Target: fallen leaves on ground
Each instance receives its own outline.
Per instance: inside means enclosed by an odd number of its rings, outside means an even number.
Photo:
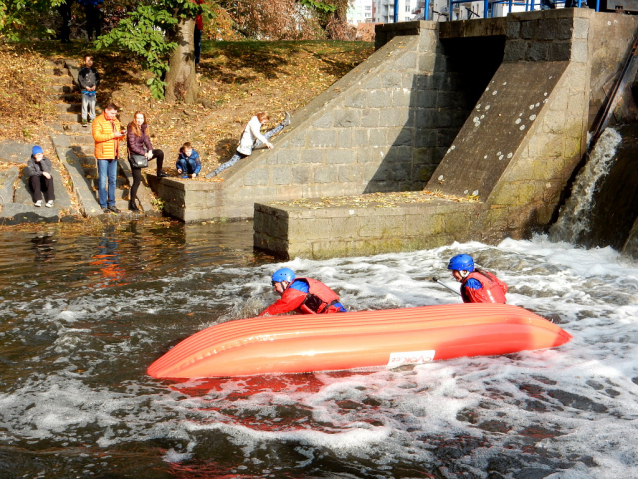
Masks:
[[[301,199],[272,202],[269,204],[276,205],[297,206],[312,209],[319,209],[337,207],[364,208],[391,208],[413,203],[425,203],[433,201],[437,199],[458,202],[474,203],[479,199],[472,197],[459,197],[452,195],[446,195],[439,192],[420,191],[416,192],[376,193],[357,195],[334,197],[326,197],[315,199]]]

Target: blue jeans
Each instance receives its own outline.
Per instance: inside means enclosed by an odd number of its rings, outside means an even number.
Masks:
[[[218,166],[218,168],[212,172],[206,175],[206,179],[217,175],[226,169],[234,165],[241,159],[245,158],[250,155],[243,154],[237,151],[230,160]],[[269,139],[284,128],[284,125],[280,123],[278,126],[266,132],[264,135],[265,139]],[[256,148],[262,144],[261,140],[256,140],[252,148]]]
[[[177,169],[182,170],[182,173],[190,175],[194,173],[198,165],[195,160],[191,159],[183,159],[183,158],[178,160],[176,165]]]
[[[97,159],[98,169],[98,198],[100,206],[104,208],[115,205],[115,193],[117,169],[118,164],[116,160]],[[107,201],[107,190],[106,188],[107,182],[108,177],[108,204]]]

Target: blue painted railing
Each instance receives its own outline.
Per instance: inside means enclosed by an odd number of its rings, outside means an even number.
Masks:
[[[494,6],[499,4],[508,5],[508,13],[511,13],[513,5],[523,6],[523,2],[516,2],[513,0],[483,0],[484,18],[493,17],[494,13]],[[448,19],[451,19],[454,6],[455,5],[470,3],[480,3],[476,0],[448,0]],[[524,4],[526,12],[535,10],[537,5],[540,7],[540,0],[526,0]],[[424,20],[430,20],[430,10],[431,0],[425,0],[424,9]],[[584,4],[586,4],[586,0],[577,0],[572,2],[579,8]],[[556,5],[563,5],[567,2],[564,0],[552,1]],[[600,11],[600,0],[596,0],[596,12]],[[397,10],[395,5],[395,14]],[[474,11],[473,14],[478,16]]]

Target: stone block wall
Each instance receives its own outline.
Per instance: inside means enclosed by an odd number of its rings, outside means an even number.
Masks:
[[[306,206],[262,204],[255,205],[255,247],[285,259],[301,256],[319,259],[340,256],[369,255],[389,252],[434,248],[459,240],[461,234],[465,234],[461,240],[471,240],[471,223],[482,206],[475,203],[460,204],[434,200],[430,203],[400,204],[383,210],[383,214],[379,214],[379,208],[372,207],[364,208],[353,204],[332,208],[314,208]]]
[[[221,185],[205,183],[200,187],[194,182],[179,187],[164,178],[156,190],[165,201],[167,213],[183,220],[253,217],[253,203],[288,199],[359,194],[373,192],[422,190],[466,119],[476,100],[465,93],[469,85],[476,83],[475,73],[464,68],[464,64],[448,60],[449,53],[437,40],[437,25],[433,22],[410,22],[397,26],[402,34],[394,37],[367,60],[294,115],[292,126],[274,140],[275,149],[257,151],[220,175],[224,180]]]
[[[482,202],[470,205],[449,202],[444,220],[434,205],[417,205],[418,217],[407,214],[411,207],[406,206],[394,211],[371,209],[370,216],[357,212],[357,220],[350,219],[345,233],[339,234],[331,221],[339,216],[334,208],[303,213],[289,206],[280,206],[276,216],[270,208],[256,205],[255,246],[284,256],[283,247],[290,256],[324,257],[338,255],[401,251],[436,245],[436,241],[466,241],[469,237],[495,243],[506,237],[522,238],[548,225],[573,174],[586,151],[587,132],[605,94],[605,85],[618,74],[638,28],[638,21],[630,17],[595,12],[585,9],[563,9],[544,12],[532,12],[508,15],[506,27],[507,39],[502,63],[486,88],[427,185],[426,189],[458,196],[474,196]],[[333,229],[331,238],[312,237],[313,222],[324,214],[330,216],[330,222],[321,224]],[[445,38],[464,37],[471,28],[451,22],[445,26]],[[355,241],[353,231],[360,235],[371,228],[377,235]],[[407,231],[414,225],[427,225],[413,237]],[[267,238],[265,227],[271,227],[280,240],[277,247],[275,237]],[[350,214],[346,207],[341,207],[342,215]],[[315,239],[311,242],[304,238],[304,234]],[[607,48],[606,41],[614,42]],[[278,225],[267,225],[272,220]]]

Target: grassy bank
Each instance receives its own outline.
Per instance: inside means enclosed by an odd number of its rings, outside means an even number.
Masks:
[[[239,42],[204,42],[200,69],[198,76],[201,91],[199,104],[189,105],[152,100],[146,85],[147,74],[140,70],[138,63],[124,52],[119,50],[95,51],[90,43],[78,42],[67,45],[49,41],[28,44],[13,44],[0,47],[0,77],[13,77],[18,84],[29,78],[28,65],[35,65],[37,71],[48,59],[73,58],[79,61],[86,52],[94,55],[95,65],[103,76],[97,101],[103,105],[112,100],[121,107],[121,120],[128,122],[137,109],[147,113],[155,147],[165,150],[168,167],[173,166],[180,146],[184,141],[191,141],[202,157],[205,171],[209,171],[232,154],[245,124],[255,112],[265,110],[271,114],[273,127],[282,117],[285,110],[293,112],[306,104],[374,52],[372,43],[327,41],[276,42],[243,41]],[[24,123],[31,121],[30,106],[36,103],[43,113],[39,115],[36,124],[43,125],[53,108],[54,97],[40,95],[35,99],[28,97],[28,91],[39,88],[37,84],[10,99],[22,108],[2,112],[9,128],[0,137],[33,141],[22,133]]]

